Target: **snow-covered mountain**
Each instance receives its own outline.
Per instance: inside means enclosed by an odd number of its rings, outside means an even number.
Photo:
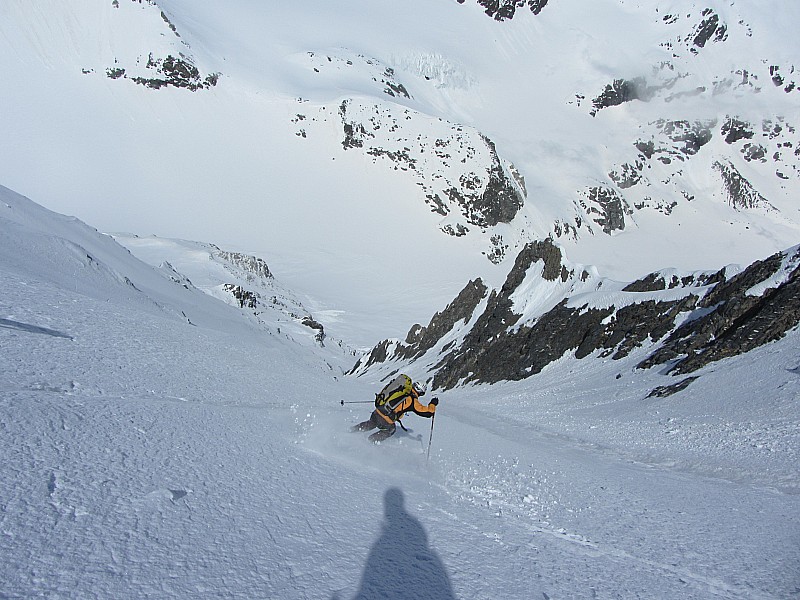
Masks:
[[[358,353],[342,341],[328,336],[323,325],[314,317],[294,292],[277,282],[265,261],[259,257],[223,250],[212,244],[159,238],[155,236],[142,237],[128,234],[115,234],[113,238],[146,263],[155,266],[171,280],[185,287],[197,289],[238,309],[257,328],[305,344],[310,336],[322,349],[331,344],[341,350],[337,362],[349,360]],[[328,315],[329,319],[334,320],[336,315]]]
[[[645,355],[634,369],[663,368],[666,375],[692,375],[660,384],[650,394],[663,396],[683,390],[700,376],[701,369],[716,361],[745,353],[782,338],[800,324],[800,245],[743,268],[731,265],[717,272],[680,273],[674,270],[655,272],[627,284],[599,277],[596,271],[566,262],[560,249],[548,240],[528,245],[519,255],[502,288],[490,291],[481,279],[472,280],[444,310],[436,313],[427,326],[414,325],[403,340],[384,340],[354,366],[352,373],[394,372],[412,366],[432,374],[435,387],[450,388],[469,382],[493,383],[532,377],[560,359],[609,358],[618,361],[637,351]]]
[[[323,365],[337,373],[352,362],[356,352],[338,340],[326,338],[324,329],[296,296],[275,280],[264,261],[256,257],[227,252],[208,244],[146,238],[117,236],[144,258],[160,257],[149,265],[138,259],[111,237],[100,233],[75,218],[57,214],[0,185],[3,243],[0,249],[3,265],[18,277],[29,278],[72,291],[77,295],[112,304],[117,310],[136,309],[187,324],[215,329],[233,335],[258,331],[309,351]],[[20,302],[33,304],[27,310],[34,310],[39,297],[25,299],[23,294]]]
[[[370,0],[283,2],[160,0],[6,0],[0,4],[0,124],[0,433],[0,597],[109,598],[787,598],[799,590],[798,421],[800,162],[798,69],[800,6],[789,2],[579,0]],[[348,428],[369,415],[373,394],[398,370],[430,383],[440,400],[434,421],[409,415],[396,435],[376,448]]]
[[[362,345],[403,333],[408,324],[430,316],[477,275],[498,285],[526,243],[551,237],[578,263],[597,266],[601,275],[629,281],[665,267],[689,271],[749,263],[795,245],[798,238],[798,92],[796,80],[798,8],[791,3],[693,2],[688,0],[643,4],[614,0],[590,3],[413,1],[400,6],[351,3],[344,7],[317,0],[306,4],[196,3],[184,0],[27,3],[14,0],[2,6],[2,68],[8,84],[0,100],[8,138],[20,141],[0,155],[0,181],[56,210],[77,215],[105,230],[209,241],[231,250],[270,258],[272,267],[320,302],[334,304]],[[415,293],[396,303],[386,291],[396,279],[415,281]],[[359,279],[358,294],[338,281]],[[378,309],[393,301],[392,319]]]

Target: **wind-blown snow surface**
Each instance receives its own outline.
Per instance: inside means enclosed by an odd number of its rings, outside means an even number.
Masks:
[[[378,384],[341,378],[322,348],[301,344],[254,325],[229,305],[180,284],[77,220],[51,213],[0,187],[0,597],[171,598],[202,597],[245,598],[787,598],[800,592],[800,549],[797,400],[800,390],[800,338],[796,333],[747,355],[713,365],[691,389],[666,399],[643,399],[659,374],[633,375],[635,361],[559,361],[531,381],[443,393],[435,421],[407,417],[408,431],[375,448],[347,427],[369,415],[370,404],[339,405],[340,400],[368,402]],[[430,462],[425,454],[432,433]]]

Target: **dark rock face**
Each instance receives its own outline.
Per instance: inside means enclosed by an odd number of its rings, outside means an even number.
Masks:
[[[549,0],[478,0],[478,4],[484,8],[487,15],[499,21],[513,18],[517,8],[522,8],[527,5],[534,14],[538,15],[547,4]],[[466,0],[456,0],[461,4]]]
[[[484,136],[485,141],[491,152],[491,166],[489,170],[489,180],[483,194],[471,203],[468,218],[469,222],[482,227],[493,226],[498,224],[511,222],[523,205],[524,200],[504,172],[494,143]]]
[[[463,382],[476,381],[493,383],[504,380],[519,380],[540,372],[547,365],[572,351],[579,360],[599,350],[602,356],[612,356],[614,360],[622,358],[649,339],[655,341],[670,331],[678,314],[694,307],[697,298],[691,295],[679,301],[667,302],[646,301],[616,310],[614,306],[600,309],[587,307],[569,308],[566,299],[532,324],[509,330],[519,317],[500,310],[477,322],[473,331],[482,325],[484,329],[466,337],[461,352],[455,352],[445,357],[437,367],[441,367],[434,379],[434,386],[448,388]],[[505,303],[499,295],[494,305],[501,309]]]
[[[548,281],[556,281],[559,277],[562,281],[566,281],[567,275],[562,264],[562,254],[560,249],[549,239],[542,241],[531,242],[525,246],[516,259],[515,264],[505,282],[502,290],[511,291],[517,288],[522,282],[529,267],[541,259],[544,263],[543,278]]]
[[[728,117],[721,128],[721,133],[725,138],[726,143],[731,144],[742,139],[753,139],[754,133],[750,124],[735,117]]]
[[[534,327],[524,326],[514,331],[508,329],[516,323],[519,317],[510,312],[508,299],[499,294],[493,293],[486,311],[466,338],[460,349],[446,356],[437,366],[438,370],[433,382],[434,387],[451,388],[462,382],[476,381],[493,383],[504,380],[518,380],[540,372],[546,365],[562,356],[566,347],[580,348],[592,324],[603,320],[611,311],[591,309],[583,313],[566,307],[566,300],[542,317]]]
[[[589,204],[585,208],[590,217],[600,226],[606,234],[610,234],[614,231],[624,230],[625,226],[625,207],[624,202],[614,189],[607,187],[593,187],[588,190],[587,199]]]
[[[739,210],[770,206],[764,197],[756,190],[748,180],[744,178],[734,166],[729,161],[716,161],[712,166],[721,176],[724,188],[731,206]]]
[[[488,290],[482,280],[478,278],[468,283],[455,299],[441,312],[435,314],[427,327],[416,325],[410,330],[406,338],[406,346],[398,349],[397,354],[400,358],[407,359],[420,356],[430,349],[459,322],[465,322],[470,319],[479,303],[486,295]]]
[[[178,50],[176,56],[169,54],[165,57],[157,59],[151,51],[147,57],[145,68],[152,76],[129,76],[128,71],[135,69],[134,65],[129,65],[129,69],[119,66],[115,58],[115,66],[106,69],[106,75],[112,79],[129,79],[134,82],[152,89],[159,89],[168,86],[196,91],[213,87],[218,83],[221,73],[213,73],[203,76],[191,57],[184,54],[183,50]],[[143,4],[154,7],[159,13],[168,31],[177,38],[181,38],[180,34],[165,12],[160,10],[155,0],[133,0],[134,3]],[[120,8],[119,0],[113,0],[112,5],[116,10]],[[143,55],[137,62],[145,60]],[[92,70],[84,70],[85,74]],[[167,35],[165,30],[161,35]]]
[[[646,344],[653,344],[653,352],[636,366],[642,370],[670,362],[670,374],[689,374],[717,360],[743,353],[780,338],[800,323],[800,249],[792,257],[781,253],[754,264],[729,280],[723,271],[679,277],[653,273],[623,288],[627,295],[624,306],[570,306],[568,297],[536,319],[521,323],[522,315],[515,312],[512,299],[532,265],[542,263],[542,278],[549,282],[586,280],[587,273],[577,274],[563,266],[561,251],[549,240],[528,244],[518,256],[501,289],[489,292],[480,280],[472,281],[446,310],[436,315],[428,327],[414,326],[403,344],[393,348],[393,342],[383,342],[372,351],[366,365],[357,364],[354,372],[387,360],[412,360],[422,357],[461,322],[466,323],[484,298],[486,306],[464,337],[439,350],[433,385],[445,389],[469,382],[493,383],[505,380],[520,380],[540,372],[545,366],[572,352],[577,360],[593,355],[619,360]],[[686,388],[697,377],[690,377],[676,383],[654,389],[650,396],[664,397]],[[668,289],[678,292],[677,299],[657,300],[651,294]],[[762,286],[775,277],[775,285],[756,294],[756,286]]]
[[[690,51],[697,54],[699,48],[703,48],[709,41],[716,42],[725,41],[727,38],[727,25],[721,21],[719,16],[711,9],[708,8],[703,11],[703,20],[696,27],[691,37],[691,42],[693,46]]]
[[[800,91],[800,87],[797,81],[789,78],[793,76],[796,80],[796,70],[794,66],[789,66],[789,75],[785,77],[781,70],[781,65],[771,65],[769,69],[770,78],[775,86],[779,87],[783,86],[783,91],[788,93]]]
[[[621,189],[627,189],[636,185],[642,180],[642,172],[644,168],[644,163],[641,161],[637,161],[633,164],[623,164],[619,170],[615,170],[609,173],[609,178]]]
[[[161,77],[146,78],[142,77],[134,77],[133,82],[155,89],[168,86],[187,89],[194,91],[215,86],[218,80],[219,74],[212,74],[203,79],[198,69],[187,59],[183,57],[177,58],[171,55],[163,59],[154,59],[152,53],[146,66],[161,75]]]
[[[698,287],[717,284],[725,279],[721,272],[712,276],[706,275],[692,275],[679,278],[673,275],[668,282],[661,273],[651,273],[643,278],[629,284],[622,289],[626,292],[637,292],[641,293],[672,289],[679,287]]]
[[[708,122],[702,121],[682,121],[660,120],[656,124],[661,131],[672,141],[681,145],[680,149],[685,155],[690,156],[696,155],[700,148],[709,142],[712,138],[712,128],[717,124],[713,121]]]
[[[752,161],[766,162],[766,156],[767,150],[761,145],[748,143],[743,146],[742,151],[745,160],[749,162]]]
[[[316,331],[315,339],[319,344],[324,346],[324,340],[326,336],[323,325],[314,319],[310,316],[305,316],[302,321],[303,325],[312,329]]]
[[[393,342],[386,340],[377,345],[365,359],[364,364],[361,360],[353,367],[352,372],[395,358],[407,360],[418,358],[433,347],[460,322],[467,322],[472,316],[477,306],[486,295],[487,289],[483,281],[479,278],[468,283],[455,299],[441,312],[435,314],[426,328],[416,323],[409,331],[404,344],[400,344],[391,352]]]
[[[196,91],[217,86],[221,73],[211,73],[204,76],[194,63],[194,59],[186,53],[189,45],[182,41],[173,54],[169,53],[165,56],[158,57],[152,52],[139,56],[134,64],[121,66],[116,58],[113,66],[106,69],[106,75],[112,79],[127,79],[152,89],[160,89],[164,87],[173,87]],[[180,40],[181,36],[176,27],[171,21],[166,12],[160,9],[156,0],[131,0],[135,4],[144,5],[158,12],[163,23],[163,28],[159,36],[173,36]],[[112,8],[120,9],[120,0],[112,0]],[[125,11],[120,10],[114,18],[124,18]],[[140,66],[143,62],[147,72],[143,76]],[[91,69],[82,72],[90,73]],[[138,73],[135,77],[131,72]]]
[[[401,96],[410,99],[411,97],[405,86],[395,80],[395,72],[393,68],[387,67],[384,72],[382,82],[385,86],[384,91],[388,96],[397,97]]]
[[[385,362],[391,358],[390,349],[395,343],[390,340],[383,340],[371,350],[368,356],[365,357],[363,361],[360,358],[349,373],[354,373],[362,369],[367,369],[373,365]]]
[[[468,223],[480,227],[491,227],[501,223],[511,222],[525,202],[517,189],[506,175],[493,142],[484,136],[481,137],[489,149],[491,163],[487,171],[488,180],[484,189],[480,191],[481,180],[473,173],[462,175],[458,187],[452,187],[446,190],[447,196],[452,203],[460,207]],[[440,199],[438,199],[439,208],[443,206]]]
[[[239,267],[248,272],[248,280],[252,280],[252,277],[258,277],[264,279],[272,279],[273,277],[269,269],[267,264],[263,259],[250,255],[234,252],[223,251],[214,246],[214,254],[223,260],[227,261]]]
[[[655,89],[648,86],[646,81],[642,76],[631,80],[617,79],[612,84],[607,84],[603,92],[596,97],[592,102],[593,108],[590,112],[592,116],[596,115],[598,111],[608,107],[617,106],[634,100],[649,101],[654,95]]]
[[[674,384],[663,386],[659,386],[654,389],[648,394],[648,398],[654,397],[659,398],[664,398],[672,395],[685,389],[693,382],[700,377],[695,376],[690,376]]]
[[[524,204],[523,179],[509,166],[507,171],[499,156],[494,142],[478,132],[454,124],[444,125],[440,130],[441,137],[424,138],[408,125],[414,122],[416,114],[407,109],[386,109],[379,106],[365,107],[349,99],[341,102],[338,108],[344,135],[342,145],[345,150],[359,149],[375,161],[382,160],[390,161],[395,170],[406,171],[416,179],[431,210],[444,217],[454,209],[463,217],[464,222],[445,225],[442,229],[445,233],[458,237],[469,233],[469,224],[483,229],[512,221]],[[489,259],[493,261],[503,260],[505,250],[503,244],[492,240],[493,246]],[[442,171],[452,171],[452,175],[442,175]]]
[[[678,374],[690,373],[714,361],[743,353],[780,338],[800,322],[800,267],[795,268],[788,276],[786,281],[760,295],[748,295],[748,290],[761,283],[776,273],[787,256],[779,253],[763,261],[758,261],[729,281],[717,284],[703,299],[698,306],[703,315],[680,326],[667,338],[660,348],[638,366],[643,369],[677,360],[670,372]],[[793,260],[797,260],[800,256],[794,255]]]
[[[364,144],[364,139],[370,135],[367,131],[363,124],[356,121],[348,121],[347,116],[348,100],[344,100],[339,107],[339,114],[342,119],[344,138],[342,145],[345,150],[355,148],[363,148]]]
[[[255,309],[258,303],[256,294],[250,291],[243,289],[241,286],[233,284],[223,284],[223,290],[229,293],[231,293],[238,302],[240,308],[246,308]]]

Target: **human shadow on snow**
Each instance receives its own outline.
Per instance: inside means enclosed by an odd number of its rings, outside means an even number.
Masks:
[[[428,543],[426,532],[420,522],[405,510],[403,492],[397,488],[389,488],[384,495],[384,521],[380,536],[372,547],[363,572],[359,590],[353,600],[392,599],[449,600],[455,597],[445,565]]]

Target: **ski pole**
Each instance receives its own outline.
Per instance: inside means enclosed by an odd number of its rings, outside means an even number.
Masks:
[[[373,403],[374,405],[374,401],[370,400],[366,401],[347,401],[341,400],[340,403],[343,407],[345,404],[364,403]]]
[[[426,464],[429,462],[430,452],[433,432],[434,428],[435,414],[431,416],[431,428],[428,447],[427,452]]]

